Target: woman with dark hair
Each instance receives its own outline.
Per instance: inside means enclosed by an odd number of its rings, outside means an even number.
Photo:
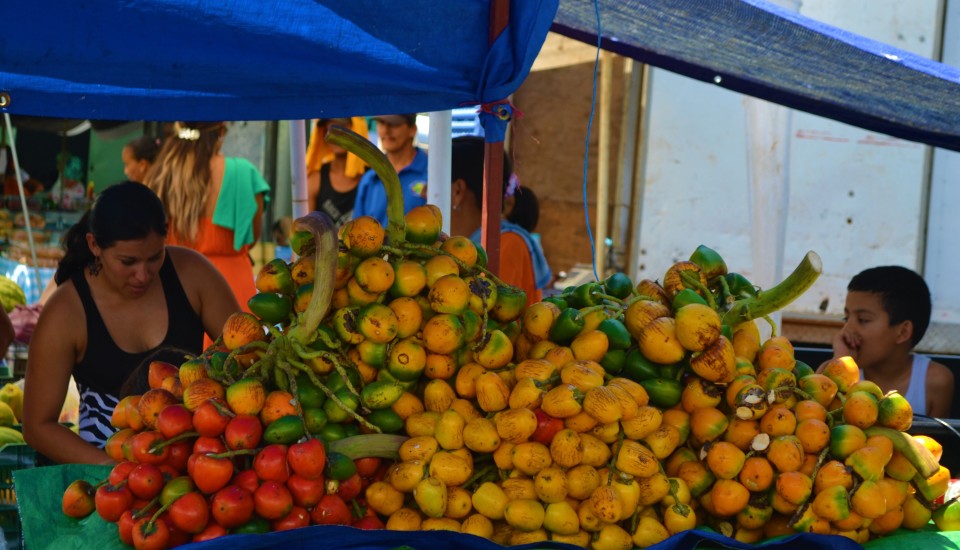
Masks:
[[[77,224],[70,228],[63,238],[65,253],[54,276],[58,288],[45,304],[32,337],[25,381],[23,433],[30,446],[57,463],[107,463],[111,461],[101,448],[113,431],[109,419],[118,401],[121,385],[144,359],[161,348],[174,347],[197,353],[201,352],[204,333],[218,337],[228,316],[240,308],[225,280],[203,256],[190,249],[165,245],[167,226],[163,205],[152,191],[140,183],[126,182],[105,189]],[[57,422],[71,375],[75,378],[81,394],[79,436]]]
[[[160,150],[162,142],[160,138],[147,135],[143,135],[132,140],[126,144],[122,150],[122,160],[124,164],[124,173],[130,181],[140,182],[144,182],[146,174],[156,158]]]

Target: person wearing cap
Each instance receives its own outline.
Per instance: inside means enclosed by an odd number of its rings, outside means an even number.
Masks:
[[[324,138],[329,128],[335,125],[344,127],[362,136],[366,136],[368,132],[367,124],[364,117],[319,119],[311,136],[306,155],[307,173],[308,203],[312,209],[327,213],[336,225],[340,225],[350,220],[352,215],[359,182],[367,167],[363,160],[339,146],[326,142]]]
[[[427,153],[413,145],[417,130],[415,113],[401,115],[384,115],[376,117],[376,127],[380,145],[399,177],[403,195],[405,213],[414,207],[426,204],[424,193],[427,181]],[[374,171],[370,169],[360,180],[354,205],[353,217],[371,216],[378,220],[383,226],[387,226],[387,204],[386,193],[381,180]]]

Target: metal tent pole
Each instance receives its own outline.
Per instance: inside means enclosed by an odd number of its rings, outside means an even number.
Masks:
[[[26,197],[20,174],[20,165],[15,140],[9,137],[13,135],[12,130],[12,125],[9,113],[4,113],[4,119],[6,128],[7,140],[9,144],[12,156],[12,160],[14,167],[15,178],[17,183],[25,224],[37,287],[42,293],[43,285],[40,277],[39,268],[30,220]]]

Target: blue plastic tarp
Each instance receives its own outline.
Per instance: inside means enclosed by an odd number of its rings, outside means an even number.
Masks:
[[[738,92],[870,130],[960,152],[960,70],[790,12],[762,0],[562,0],[552,30],[590,44],[597,44],[597,5],[599,6],[602,47],[645,63]]]
[[[491,46],[489,36],[491,0],[264,0],[253,2],[246,0],[99,0],[95,2],[5,1],[2,11],[5,24],[0,34],[0,93],[9,94],[3,113],[81,119],[162,120],[271,120],[436,111],[503,100],[521,85],[542,45],[558,5],[558,0],[511,0],[509,24]]]

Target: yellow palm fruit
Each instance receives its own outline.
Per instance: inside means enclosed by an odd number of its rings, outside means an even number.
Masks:
[[[584,433],[588,432],[598,425],[598,421],[583,410],[581,412],[573,416],[563,419],[564,427],[580,433]]]
[[[538,421],[535,413],[531,409],[522,408],[520,409],[509,409],[496,414],[494,418],[494,422],[498,433],[502,439],[517,444],[521,443],[529,439],[537,429]]]
[[[536,499],[536,489],[533,479],[526,477],[511,477],[501,482],[501,487],[509,500]]]
[[[488,412],[495,412],[507,409],[510,391],[505,382],[495,373],[491,372],[487,372],[477,377],[476,382],[476,397],[478,404],[483,411]]]
[[[602,467],[607,464],[612,454],[609,446],[594,436],[589,434],[580,434],[581,438],[581,444],[583,448],[581,463],[596,467]]]
[[[474,350],[474,361],[491,370],[501,368],[507,365],[514,355],[514,349],[513,344],[508,336],[503,332],[499,330],[494,330],[489,332],[479,348]]]
[[[641,517],[631,538],[634,545],[643,548],[657,544],[665,540],[670,537],[670,533],[658,519],[647,517]]]
[[[588,499],[595,489],[600,486],[602,481],[597,469],[591,465],[581,464],[571,468],[567,471],[568,497],[578,500],[583,500]]]
[[[388,471],[387,478],[391,486],[402,493],[412,493],[420,481],[424,479],[424,462],[419,460],[412,460],[393,464]]]
[[[518,382],[523,379],[530,378],[539,382],[545,383],[553,377],[557,370],[557,366],[550,362],[543,359],[527,359],[517,364],[514,368],[514,372]]]
[[[538,472],[534,478],[535,489],[539,500],[546,503],[552,503],[564,501],[567,497],[568,493],[568,483],[566,475],[562,468],[551,466],[543,469]]]
[[[439,379],[435,379],[429,381],[424,388],[423,393],[423,403],[426,410],[440,413],[449,409],[451,405],[457,396],[454,390],[445,380]]]
[[[553,463],[549,448],[542,444],[537,442],[524,442],[518,444],[513,448],[512,457],[514,468],[527,475],[531,476],[536,475],[539,471]]]
[[[567,364],[560,369],[560,377],[562,383],[572,385],[582,392],[585,392],[593,388],[604,385],[604,372],[602,368],[598,369],[594,367],[595,361],[589,361],[579,360]]]
[[[463,364],[457,373],[454,385],[457,395],[462,398],[467,399],[472,399],[476,397],[476,381],[479,376],[488,372],[483,366],[473,362]]]
[[[431,459],[429,465],[429,475],[441,480],[448,486],[459,486],[466,482],[471,476],[473,472],[472,464],[466,460],[452,452],[442,451],[438,451]]]
[[[426,464],[439,449],[439,442],[431,435],[429,436],[422,436],[410,437],[401,444],[398,450],[399,459],[404,462],[418,460]]]
[[[617,455],[615,464],[618,470],[639,477],[648,477],[659,471],[660,464],[656,457],[651,450],[639,443],[629,440],[625,440],[621,446]]]
[[[460,399],[456,399],[451,403],[450,408],[460,413],[464,418],[468,422],[474,419],[479,418],[482,416],[479,411],[477,411],[472,402],[461,398]]]
[[[515,444],[503,440],[493,453],[494,462],[500,470],[513,470],[513,451]]]
[[[451,450],[462,448],[464,445],[464,431],[466,422],[462,415],[456,411],[448,409],[441,413],[436,424],[434,436],[442,449]]]
[[[467,422],[464,428],[463,433],[464,444],[472,451],[484,453],[493,453],[501,444],[501,440],[494,422],[486,418],[480,417],[471,420]]]
[[[551,533],[551,540],[557,540],[554,535],[561,535],[572,536],[581,532],[579,518],[576,509],[566,500],[562,501],[549,503],[546,507],[544,521],[544,528]]]
[[[490,519],[481,514],[477,513],[469,516],[462,521],[461,526],[461,532],[467,534],[473,535],[484,538],[489,539],[493,536],[494,530],[493,524]]]
[[[511,500],[504,508],[504,519],[510,526],[519,531],[526,532],[531,532],[540,529],[543,524],[545,516],[545,511],[542,503],[534,499]]]
[[[541,409],[548,414],[556,418],[567,418],[575,415],[581,412],[582,406],[580,402],[583,396],[580,390],[575,386],[571,384],[563,384],[549,390],[543,397],[541,404]]]
[[[571,429],[564,429],[557,432],[550,443],[550,453],[553,460],[557,465],[566,468],[571,468],[580,464],[583,452],[581,434]]]
[[[429,477],[420,481],[413,491],[414,499],[422,513],[431,518],[439,518],[443,516],[448,504],[448,494],[446,485],[440,480],[434,477]]]
[[[601,521],[608,523],[613,523],[619,521],[623,518],[624,509],[619,492],[611,485],[601,485],[595,489],[591,495],[589,500],[592,511]]]
[[[684,358],[686,351],[677,338],[674,319],[670,317],[660,317],[651,321],[643,328],[638,339],[638,346],[643,356],[656,363],[667,365],[675,364]]]
[[[701,351],[713,343],[721,334],[721,319],[717,311],[707,305],[696,303],[692,303],[679,308],[675,315],[677,337],[683,347],[690,351]]]
[[[628,420],[624,420],[621,424],[625,435],[628,439],[638,440],[642,439],[656,430],[661,426],[663,419],[663,414],[661,410],[652,406],[643,406],[638,409],[637,415],[633,418]]]
[[[389,516],[386,522],[386,528],[390,530],[399,531],[420,531],[423,518],[419,512],[410,508],[401,508]]]
[[[413,437],[425,435],[433,436],[436,429],[436,424],[439,419],[439,413],[432,411],[425,411],[411,414],[405,421],[405,430],[408,436]]]
[[[645,478],[634,478],[639,488],[639,496],[638,505],[643,506],[649,506],[657,503],[670,494],[670,480],[663,472],[658,472],[653,475]]]
[[[475,490],[471,498],[473,507],[478,513],[491,520],[498,520],[503,518],[504,509],[509,501],[509,499],[501,487],[492,482],[485,482]]]
[[[582,332],[571,342],[570,347],[576,359],[582,360],[601,361],[606,354],[609,348],[609,341],[608,336],[604,332],[595,329],[586,332]]]
[[[447,506],[443,516],[460,521],[467,517],[472,511],[471,493],[462,487],[456,486],[447,487],[448,499]]]
[[[584,411],[591,415],[601,423],[606,424],[616,423],[622,418],[623,412],[620,401],[610,388],[603,386],[597,386],[586,391],[582,405]]]
[[[634,301],[624,313],[624,323],[630,333],[635,339],[639,340],[643,330],[647,324],[657,318],[670,316],[670,310],[668,306],[653,300],[641,300]]]
[[[534,409],[539,408],[543,396],[546,392],[537,381],[531,378],[520,378],[512,389],[509,399],[509,407],[512,409],[518,409],[523,408]]]

